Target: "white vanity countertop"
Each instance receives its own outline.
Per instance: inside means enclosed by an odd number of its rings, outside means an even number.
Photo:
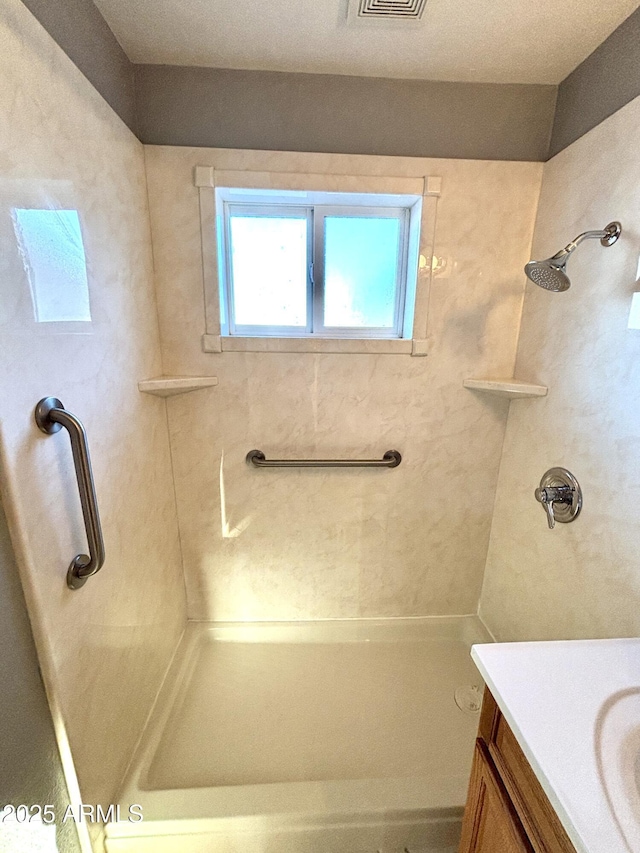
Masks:
[[[640,849],[640,639],[599,640],[490,644],[472,646],[472,657],[511,728],[574,845],[579,853],[630,853]]]

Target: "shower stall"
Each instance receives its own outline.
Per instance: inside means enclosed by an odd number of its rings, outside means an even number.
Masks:
[[[466,141],[451,133],[451,158],[298,151],[302,137],[315,144],[314,126],[341,134],[340,116],[304,103],[313,119],[291,151],[142,144],[30,12],[57,4],[0,0],[0,497],[10,539],[0,529],[0,556],[14,596],[21,584],[35,646],[29,684],[13,647],[3,670],[7,695],[22,697],[28,685],[36,721],[15,726],[6,746],[21,755],[20,736],[31,739],[27,774],[41,781],[57,826],[40,826],[53,853],[66,853],[76,836],[84,853],[454,853],[457,848],[483,686],[468,654],[471,644],[491,641],[480,615],[500,639],[633,635],[639,630],[637,503],[616,498],[637,493],[638,341],[625,327],[638,265],[632,227],[610,254],[582,247],[573,263],[582,287],[552,300],[525,281],[558,293],[571,287],[566,264],[585,240],[612,246],[622,234],[619,222],[588,232],[589,218],[637,220],[637,101],[628,104],[547,163],[495,159],[518,151],[546,153],[548,133],[539,121],[526,133],[531,104],[508,85],[501,120],[467,89],[458,109],[409,112],[390,137],[372,102],[361,104],[365,123],[378,124],[385,151],[394,138],[443,153],[441,119],[473,130],[475,159],[462,159]],[[297,335],[229,340],[217,284],[216,186],[237,193],[287,192],[294,199],[339,193],[413,199],[405,235],[416,252],[395,258],[414,308],[412,330],[393,323],[386,338],[362,322],[362,337]],[[114,36],[105,54],[80,17],[53,14],[60,34],[76,23],[96,73],[115,56],[114,93],[125,94],[134,72]],[[307,248],[316,244],[314,213],[302,205],[309,235],[298,239],[300,288],[322,306]],[[535,485],[550,526],[581,510],[577,481],[602,499],[586,504],[579,527],[549,534],[534,498]],[[529,261],[555,249],[559,222],[579,236],[551,258]],[[539,106],[551,119],[556,87],[534,86]],[[265,146],[280,123],[268,105],[262,111]],[[366,283],[375,244],[354,261]],[[291,114],[311,80],[289,102],[284,88],[275,100]],[[252,237],[247,242],[253,276],[263,257]],[[62,822],[67,795],[78,831]],[[257,125],[250,98],[244,105],[247,128]],[[12,826],[24,851],[30,826]],[[216,81],[239,73],[210,68]],[[381,90],[394,115],[390,84]],[[402,303],[388,296],[395,321]],[[524,144],[511,145],[507,123]],[[358,111],[349,126],[361,136]]]
[[[457,847],[483,686],[469,656],[470,644],[491,639],[477,616],[246,622],[192,621],[187,624],[115,799],[99,813],[108,815],[103,842],[107,853],[138,853],[170,851],[224,853],[345,853],[454,853]],[[82,422],[55,397],[45,397],[36,404],[34,422],[42,433],[53,437],[64,427],[70,439],[69,466],[73,462],[89,553],[73,557],[66,573],[66,587],[79,599],[98,582],[97,576],[107,559],[87,432]],[[352,477],[354,469],[366,469],[370,488],[380,487],[373,478],[388,475],[403,462],[399,451],[389,451],[380,459],[316,459],[270,460],[260,451],[249,452],[246,467],[294,469],[342,469]]]
[[[512,374],[524,278],[542,170],[539,164],[141,145],[18,0],[2,0],[0,76],[19,97],[0,103],[5,157],[0,184],[0,399],[0,488],[68,788],[75,807],[84,804],[94,851],[249,851],[300,853],[418,853],[455,850],[477,722],[480,682],[468,656],[470,644],[489,639],[477,614],[509,402],[468,393],[461,381],[470,376]],[[270,175],[377,187],[380,193],[425,186],[426,236],[417,287],[422,288],[421,339],[380,353],[378,341],[350,342],[350,352],[296,352],[207,350],[201,210],[194,172],[225,172],[267,182]],[[348,462],[342,467],[272,467],[281,460]],[[47,397],[51,430],[38,428],[33,408]],[[488,233],[501,234],[499,273]],[[140,806],[144,820],[129,820],[131,806]],[[89,853],[86,825],[79,834],[84,853]]]
[[[104,842],[107,853],[144,853],[148,851],[279,853],[454,853],[457,847],[483,686],[469,655],[471,643],[491,640],[477,616],[278,622],[188,622],[120,789],[114,819],[108,806]],[[42,433],[53,436],[63,428],[68,432],[89,553],[74,556],[67,571],[66,587],[78,593],[102,570],[106,555],[87,433],[82,422],[55,397],[45,397],[35,406],[35,423]],[[403,462],[399,451],[387,451],[381,459],[269,459],[256,449],[246,454],[249,467],[292,469],[394,469]]]
[[[133,802],[143,806],[144,823],[121,822],[108,824],[106,846],[108,853],[161,853],[165,851],[243,853],[454,853],[457,848],[483,687],[469,656],[470,643],[491,641],[477,617],[435,617],[418,619],[236,624],[190,623],[181,642],[119,796],[122,816]]]

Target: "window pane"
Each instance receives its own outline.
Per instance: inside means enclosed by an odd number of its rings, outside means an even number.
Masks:
[[[77,210],[47,209],[26,209],[14,208],[12,212],[14,227],[31,291],[36,322],[91,321],[87,267],[79,217]]]
[[[290,326],[307,327],[307,216],[294,217],[230,215],[232,277],[234,294],[234,313],[236,325]]]
[[[395,323],[397,273],[400,233],[400,221],[396,218],[356,217],[342,217],[326,216],[325,221],[325,327],[364,327],[393,328]]]

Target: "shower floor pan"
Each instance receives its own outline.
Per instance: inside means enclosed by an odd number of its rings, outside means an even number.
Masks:
[[[479,714],[464,703],[483,685],[469,657],[470,644],[490,640],[477,617],[433,617],[429,618],[282,623],[189,623],[135,756],[120,800],[122,815],[133,802],[142,806],[145,819],[140,823],[116,822],[106,826],[107,853],[384,853],[448,853],[456,850]]]

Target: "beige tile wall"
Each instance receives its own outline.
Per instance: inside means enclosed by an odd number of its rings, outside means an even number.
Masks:
[[[548,383],[550,393],[545,399],[511,403],[480,612],[500,639],[576,638],[638,635],[640,631],[640,331],[626,328],[633,292],[639,290],[640,220],[640,152],[635,141],[640,131],[640,99],[636,99],[546,164],[534,243],[534,257],[548,257],[585,229],[601,229],[611,220],[620,219],[624,230],[619,243],[604,250],[596,240],[584,243],[568,263],[572,289],[562,294],[547,293],[531,284],[527,288],[517,362],[519,376]],[[584,492],[584,512],[574,523],[548,531],[542,508],[534,501],[533,492],[545,470],[560,464],[577,475]]]
[[[528,258],[542,167],[537,164],[145,147],[164,366],[169,374],[217,374],[219,386],[169,400],[168,408],[190,617],[196,619],[268,619],[419,615],[475,612],[482,578],[508,403],[461,388],[464,377],[512,375],[524,283],[522,266]],[[435,277],[430,295],[430,356],[245,353],[203,354],[199,340],[204,328],[198,197],[191,174],[196,164],[234,170],[419,176],[434,175],[444,178],[436,228],[436,254],[447,258],[449,275]],[[273,456],[367,456],[395,448],[404,454],[403,466],[394,471],[257,471],[245,465],[245,454],[256,447]]]
[[[162,371],[154,300],[143,148],[18,0],[0,0],[0,405],[3,495],[29,602],[31,616],[59,731],[66,726],[86,803],[111,801],[185,621],[184,595],[164,402],[138,394],[136,382]],[[75,328],[63,323],[35,323],[29,283],[12,224],[12,209],[76,208],[80,218],[88,268],[92,322]],[[64,578],[71,558],[86,546],[67,433],[45,438],[32,421],[36,401],[53,393],[84,421],[89,435],[108,557],[102,573],[77,592],[67,591]]]

